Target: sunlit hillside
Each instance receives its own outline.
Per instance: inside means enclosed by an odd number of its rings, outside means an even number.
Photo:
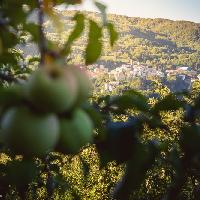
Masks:
[[[157,68],[173,69],[179,66],[189,66],[196,70],[200,67],[200,24],[186,21],[175,21],[164,19],[154,19],[134,18],[118,15],[108,15],[109,19],[113,21],[119,33],[119,39],[113,50],[109,47],[108,38],[106,32],[104,38],[105,42],[104,51],[102,52],[102,56],[98,63],[104,64],[107,68],[112,69],[123,64],[130,64],[135,61]],[[61,17],[61,18],[64,23],[64,28],[59,34],[48,21],[46,22],[47,36],[53,40],[59,40],[61,44],[67,37],[73,26],[73,22],[69,20],[73,17],[75,11],[57,11]],[[88,42],[86,37],[83,36],[75,43],[73,51],[72,62],[77,63],[83,63],[83,58],[82,54],[85,47],[84,43]],[[101,16],[97,13],[87,12],[88,17],[91,18],[100,19]]]

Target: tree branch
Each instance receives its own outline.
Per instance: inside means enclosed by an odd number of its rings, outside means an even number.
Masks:
[[[38,16],[39,33],[39,36],[40,40],[38,44],[39,44],[40,54],[41,54],[40,57],[41,55],[40,63],[43,64],[44,64],[44,60],[45,62],[44,58],[46,50],[46,39],[45,37],[43,23],[44,25],[44,14],[43,9],[42,0],[36,0],[36,1],[38,8],[39,11]]]

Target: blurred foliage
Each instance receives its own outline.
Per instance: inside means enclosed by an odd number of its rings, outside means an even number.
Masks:
[[[82,148],[79,153],[65,155],[60,152],[49,152],[45,157],[18,155],[4,145],[2,129],[0,129],[0,194],[3,199],[119,199],[181,200],[185,199],[195,200],[199,199],[200,185],[200,178],[199,174],[200,166],[200,129],[199,125],[200,99],[199,95],[200,89],[200,83],[197,81],[193,83],[193,90],[188,94],[171,94],[168,88],[155,81],[152,91],[141,92],[134,89],[141,83],[137,80],[120,86],[111,93],[102,96],[100,85],[96,89],[90,99],[79,106],[88,114],[95,125],[93,143]],[[69,16],[65,16],[70,23],[62,23],[62,19],[56,14],[54,6],[62,4],[69,5],[83,2],[74,0],[67,1],[61,0],[16,1],[8,0],[0,2],[0,87],[0,120],[2,120],[5,110],[13,106],[17,106],[22,103],[26,105],[30,103],[21,98],[18,91],[11,86],[25,83],[30,74],[42,64],[49,64],[53,63],[59,66],[69,66],[69,63],[77,62],[73,56],[73,52],[84,52],[84,56],[79,61],[88,64],[95,63],[100,56],[105,60],[104,51],[108,50],[107,46],[113,46],[118,36],[111,21],[116,18],[124,30],[119,36],[119,43],[117,47],[122,62],[127,62],[130,56],[121,51],[127,48],[138,61],[144,62],[151,61],[155,65],[160,62],[165,65],[172,64],[199,65],[199,49],[197,25],[189,22],[173,22],[169,20],[153,20],[123,17],[112,15],[107,18],[105,6],[98,2],[94,3],[100,11],[101,18],[91,13],[78,13],[74,16],[74,11],[69,11]],[[20,49],[24,46],[28,48],[31,42],[38,49],[37,56],[26,56]],[[145,56],[152,50],[160,59],[152,60]],[[45,28],[49,25],[61,33],[60,42],[57,34],[47,28],[45,33]],[[154,42],[158,42],[157,47],[152,48],[148,39],[149,33]],[[127,38],[126,33],[132,32],[139,37]],[[149,93],[155,93],[159,94],[157,98],[149,98]],[[109,33],[109,43],[104,36],[104,32]],[[69,28],[66,32],[61,30],[63,25]],[[158,37],[151,31],[163,33]],[[170,44],[162,38],[170,37]],[[136,42],[140,44],[139,48],[133,48]],[[148,33],[140,27],[150,28]],[[78,39],[83,35],[84,44]],[[170,60],[166,58],[169,54],[174,58]],[[132,45],[132,49],[127,47],[127,43]],[[68,112],[63,115],[70,116]],[[45,16],[50,21],[45,21]],[[119,30],[119,24],[115,25]],[[193,59],[187,59],[189,55]]]

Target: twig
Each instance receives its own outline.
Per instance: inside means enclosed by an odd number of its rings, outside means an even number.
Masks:
[[[36,0],[37,5],[39,10],[38,17],[39,33],[39,38],[40,38],[39,42],[38,46],[39,45],[41,57],[40,62],[42,64],[44,64],[44,60],[45,62],[44,58],[46,50],[46,41],[44,33],[44,26],[43,28],[44,20],[44,14],[43,9],[42,0]]]

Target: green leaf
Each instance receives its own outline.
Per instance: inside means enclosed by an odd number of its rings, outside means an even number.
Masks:
[[[83,14],[78,13],[74,16],[73,20],[77,21],[76,22],[75,28],[74,29],[70,35],[68,39],[67,44],[71,44],[72,42],[80,37],[83,31],[85,26],[84,21],[85,18]]]
[[[118,34],[115,29],[113,24],[112,23],[108,23],[107,26],[108,32],[109,30],[110,40],[110,44],[112,47],[118,38]]]
[[[100,39],[102,36],[102,28],[98,26],[99,25],[95,22],[91,20],[90,21],[89,39],[88,44],[86,48],[85,57],[86,66],[93,63],[100,57],[102,49],[102,43]]]
[[[106,13],[106,6],[103,4],[99,2],[95,1],[95,4],[98,9],[103,13]]]
[[[99,2],[95,1],[95,4],[97,8],[98,8],[101,13],[103,24],[104,25],[108,24],[107,23],[106,7],[105,5]]]
[[[101,38],[102,36],[102,27],[99,26],[95,21],[91,20],[89,21],[90,25],[89,38],[89,40],[96,40]]]
[[[84,21],[85,19],[84,15],[80,13],[78,13],[74,16],[73,20],[76,21],[76,24],[67,41],[64,46],[64,48],[62,54],[68,55],[70,52],[71,46],[74,41],[79,38],[84,30],[85,26],[85,21]]]
[[[86,65],[92,64],[99,58],[101,54],[102,46],[101,42],[97,41],[93,42],[88,43],[86,50],[86,55],[85,59],[86,61]]]

